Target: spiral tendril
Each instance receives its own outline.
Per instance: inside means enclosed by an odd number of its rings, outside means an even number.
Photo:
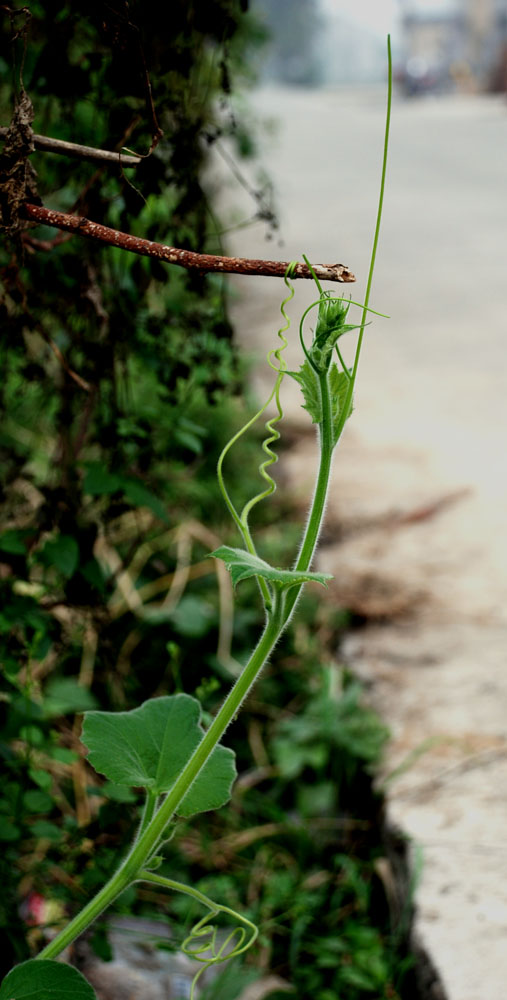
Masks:
[[[284,334],[290,329],[290,319],[285,308],[294,296],[294,287],[290,281],[298,262],[293,260],[288,266],[284,277],[284,281],[289,293],[282,302],[280,310],[285,323],[278,331],[278,336],[281,341],[278,347],[269,351],[267,357],[268,364],[276,373],[276,380],[272,391],[264,404],[227,443],[221,453],[217,465],[217,476],[220,490],[226,505],[241,534],[247,550],[252,554],[257,555],[248,524],[249,513],[256,504],[276,490],[276,484],[267,471],[269,467],[277,461],[277,456],[270,446],[281,437],[275,425],[284,417],[280,399],[280,389],[287,366],[281,354],[289,344]],[[226,456],[233,446],[261,417],[274,398],[277,413],[265,424],[267,435],[262,444],[262,449],[267,457],[259,466],[259,473],[267,484],[267,488],[253,498],[243,507],[241,514],[236,510],[225,484],[223,470],[223,464]],[[259,584],[266,608],[271,607],[272,601],[271,593],[265,581],[259,578]]]
[[[208,908],[209,912],[195,924],[181,946],[182,951],[188,957],[202,964],[202,968],[197,971],[192,982],[190,1000],[194,1000],[196,985],[200,977],[209,967],[240,955],[253,945],[258,935],[258,928],[249,920],[231,908],[216,903],[199,890],[161,875],[157,872],[142,869],[140,876],[141,880],[154,884],[167,890],[176,891],[189,896]],[[221,944],[218,939],[219,928],[210,922],[222,913],[232,917],[237,924],[227,935]],[[206,952],[210,953],[205,957]]]
[[[294,296],[294,287],[290,281],[297,262],[292,261],[287,269],[284,280],[289,293],[281,304],[280,309],[285,325],[279,329],[277,335],[281,342],[276,349],[270,350],[267,355],[267,362],[277,376],[274,388],[269,401],[274,398],[277,412],[265,425],[267,436],[262,443],[262,449],[267,457],[259,466],[259,474],[266,482],[267,488],[252,498],[244,507],[241,514],[241,520],[246,529],[248,525],[248,516],[255,505],[272,494],[276,489],[275,481],[267,470],[279,460],[277,455],[270,446],[280,439],[280,434],[276,426],[283,418],[283,410],[280,398],[280,390],[284,375],[287,370],[286,360],[281,356],[288,346],[288,341],[285,335],[290,328],[291,322],[285,308]],[[272,360],[276,360],[277,364]]]
[[[183,953],[192,959],[202,963],[202,968],[198,970],[193,979],[192,983],[190,1000],[194,1000],[196,984],[203,973],[210,967],[240,955],[253,945],[258,935],[258,928],[246,918],[229,908],[216,904],[212,910],[193,926],[189,934],[181,946]],[[241,923],[231,930],[222,942],[218,941],[219,927],[209,922],[221,913],[228,913]],[[235,937],[237,942],[233,944]]]

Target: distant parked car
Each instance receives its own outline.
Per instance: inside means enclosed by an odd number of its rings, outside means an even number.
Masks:
[[[446,89],[449,83],[449,76],[442,65],[432,64],[422,56],[413,56],[406,60],[405,64],[397,70],[396,79],[402,93],[409,97],[441,92]]]

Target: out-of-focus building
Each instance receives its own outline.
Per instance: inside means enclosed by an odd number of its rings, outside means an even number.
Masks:
[[[396,0],[352,0],[297,0],[250,0],[251,9],[261,26],[265,28],[269,40],[262,51],[259,72],[263,79],[291,85],[308,86],[359,85],[385,81],[386,71],[386,38],[391,22],[389,14],[397,11]]]
[[[322,81],[322,61],[320,51],[320,34],[322,26],[320,16],[318,0],[252,0],[251,9],[259,24],[266,33],[266,42],[260,54],[259,72],[263,79],[293,86],[319,86]]]
[[[403,59],[398,68],[398,81],[408,95],[456,89],[467,92],[490,90],[507,91],[507,0],[433,0],[399,0],[402,7]]]
[[[427,93],[496,91],[507,92],[507,0],[359,0],[250,0],[252,11],[266,31],[268,41],[263,50],[259,72],[263,79],[299,86],[361,85],[384,81],[386,68],[386,34],[391,32],[396,77],[401,89],[409,96]]]

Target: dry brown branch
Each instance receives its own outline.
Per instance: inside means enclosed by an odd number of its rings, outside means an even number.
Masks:
[[[48,252],[65,243],[72,239],[72,234],[67,232],[59,231],[53,239],[49,240],[44,240],[34,237],[26,230],[21,233],[22,244],[27,249],[28,253],[32,254],[39,250]]]
[[[88,393],[92,391],[92,386],[70,367],[60,349],[52,339],[44,331],[43,334],[44,339],[54,354],[60,364],[70,378],[82,389]]]
[[[234,273],[280,277],[285,275],[289,262],[219,256],[199,253],[167,246],[112,229],[84,218],[67,214],[29,203],[23,205],[23,214],[26,219],[70,232],[105,244],[114,246],[141,255],[156,258],[189,270],[204,272]],[[312,265],[318,280],[349,283],[355,281],[355,276],[344,264],[333,265]],[[312,273],[306,264],[297,263],[293,273],[293,278],[311,279]]]
[[[110,163],[126,168],[136,167],[142,160],[141,156],[128,155],[112,150],[105,150],[37,134],[33,134],[32,138],[35,149],[79,159],[103,164]],[[0,127],[0,140],[6,139],[8,127]]]

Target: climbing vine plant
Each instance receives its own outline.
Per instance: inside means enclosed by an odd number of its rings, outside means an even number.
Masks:
[[[86,711],[82,734],[89,764],[113,785],[144,789],[144,806],[137,834],[113,875],[35,959],[17,964],[0,985],[0,1000],[22,1000],[34,993],[47,1000],[57,991],[61,1000],[91,1000],[94,992],[78,971],[54,961],[127,887],[143,883],[191,896],[206,912],[183,941],[183,950],[201,963],[201,970],[247,950],[257,938],[257,928],[243,915],[160,873],[165,844],[174,835],[176,820],[221,807],[228,801],[236,774],[234,755],[220,742],[286,628],[307,582],[325,586],[330,576],[311,570],[322,522],[334,451],[350,413],[369,305],[382,209],[390,111],[390,85],[380,198],[365,300],[357,323],[347,322],[353,302],[324,290],[314,267],[304,259],[314,278],[317,296],[298,325],[303,358],[299,371],[289,371],[284,358],[297,261],[287,267],[279,344],[267,355],[275,385],[266,403],[232,438],[218,458],[218,485],[243,547],[219,545],[210,554],[228,569],[235,588],[250,577],[257,581],[266,624],[251,655],[213,721],[204,720],[198,700],[186,694],[159,697],[126,712]],[[106,588],[94,555],[98,534],[96,521],[84,514],[83,496],[124,507],[145,507],[164,520],[168,515],[157,494],[165,472],[163,455],[171,443],[181,450],[182,467],[203,454],[202,428],[194,422],[190,400],[210,399],[236,377],[227,324],[218,305],[223,292],[220,278],[212,295],[203,295],[203,275],[172,281],[141,262],[125,266],[117,250],[109,251],[100,276],[94,256],[59,237],[40,241],[29,232],[23,236],[25,254],[51,251],[37,274],[13,255],[4,258],[2,308],[6,324],[6,376],[2,389],[7,421],[2,445],[8,458],[8,486],[28,463],[27,432],[38,440],[31,473],[43,499],[37,506],[37,523],[6,530],[0,537],[4,562],[19,571],[24,559],[59,579],[66,605],[99,606]],[[157,150],[161,132],[146,66],[160,66],[163,58],[153,4],[146,5],[143,38],[121,4],[108,4],[105,21],[96,10],[87,18],[65,4],[55,19],[52,45],[27,47],[19,60],[37,100],[38,122],[50,121],[55,94],[66,111],[61,120],[79,122],[81,139],[150,152],[139,174],[144,194],[120,172],[114,180],[89,175],[81,162],[71,181],[51,167],[43,177],[50,192],[58,190],[64,207],[125,228],[134,211],[151,240],[178,228],[180,241],[200,244],[209,238],[206,203],[197,179],[203,138],[213,139],[215,124],[209,128],[210,98],[217,89],[227,94],[241,4],[218,2],[192,6],[195,16],[190,26],[185,2],[173,5],[174,64],[162,80],[174,143],[167,155]],[[281,390],[287,376],[300,384],[305,409],[318,431],[320,462],[310,514],[291,569],[270,565],[258,555],[249,516],[276,489],[271,473],[283,410]],[[28,666],[47,652],[53,636],[37,600],[46,579],[38,573],[6,607],[15,617],[14,643],[2,639],[1,651],[9,679],[16,680],[21,652]],[[240,506],[226,482],[229,453],[273,403],[276,413],[267,422],[259,471],[263,487]],[[126,401],[140,381],[145,389],[165,384],[165,390],[138,400],[134,419]],[[69,51],[74,90],[58,77],[58,53]],[[50,5],[33,3],[29,14],[40,27],[55,14]],[[91,113],[90,81],[109,113]],[[341,339],[354,331],[358,334],[350,362]],[[218,916],[232,923],[225,941],[216,933]],[[157,305],[151,312],[138,306],[140,290]],[[45,442],[56,423],[59,432],[51,455]],[[19,392],[25,378],[34,374],[28,399]],[[304,323],[316,313],[315,331],[309,341]],[[160,434],[160,413],[170,408],[171,417]],[[112,99],[123,80],[125,94],[119,103]],[[13,20],[29,10],[5,8]],[[161,317],[172,327],[160,339]],[[74,310],[76,282],[83,308]],[[42,386],[41,374],[52,382],[49,394]],[[28,427],[36,411],[40,427]]]
[[[256,939],[258,929],[242,915],[215,902],[193,888],[159,874],[165,844],[173,835],[177,817],[189,817],[226,804],[236,775],[233,753],[220,742],[258,677],[293,614],[304,585],[311,582],[325,586],[330,576],[311,569],[323,519],[334,451],[352,410],[354,390],[368,312],[382,211],[390,117],[391,90],[390,73],[384,153],[378,211],[365,298],[358,323],[347,323],[351,301],[324,290],[316,277],[318,297],[305,311],[298,326],[303,358],[299,371],[289,371],[283,357],[290,322],[285,308],[293,297],[291,277],[297,262],[290,264],[284,279],[289,292],[281,307],[284,324],[279,331],[280,345],[268,353],[268,362],[275,374],[275,384],[267,402],[225,446],[218,463],[219,488],[244,544],[239,548],[221,545],[210,554],[225,563],[235,587],[248,578],[256,578],[265,610],[265,625],[255,648],[217,714],[206,729],[202,726],[200,702],[185,694],[155,698],[128,712],[86,712],[82,734],[90,765],[113,783],[144,789],[144,810],[134,842],[110,879],[38,956],[12,969],[0,988],[0,1000],[21,1000],[31,994],[36,982],[38,997],[50,997],[56,989],[61,998],[90,1000],[95,994],[79,972],[54,961],[126,888],[144,881],[165,890],[190,894],[207,912],[189,932],[182,949],[202,964],[193,982],[192,996],[201,970],[246,951]],[[283,415],[280,390],[287,375],[299,382],[304,406],[318,430],[320,460],[310,512],[292,569],[273,566],[258,556],[248,519],[255,506],[274,491],[275,485],[269,471],[277,456],[271,447],[279,437],[278,425]],[[226,484],[226,456],[274,399],[276,415],[267,421],[260,474],[266,484],[238,512]],[[234,923],[225,941],[219,941],[213,920],[223,914]],[[342,339],[354,330],[358,335],[351,363],[346,362]],[[306,341],[305,320],[315,308],[317,319],[311,342]]]

